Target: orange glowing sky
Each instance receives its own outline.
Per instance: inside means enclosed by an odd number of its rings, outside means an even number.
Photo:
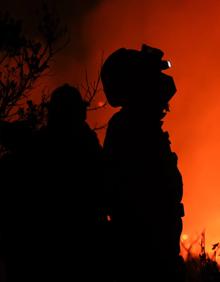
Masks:
[[[215,0],[103,0],[94,8],[88,11],[80,26],[80,39],[86,47],[86,55],[77,59],[72,52],[71,46],[57,58],[54,77],[50,77],[50,82],[54,87],[64,82],[68,82],[79,85],[83,79],[85,66],[88,71],[90,79],[95,79],[100,65],[101,56],[104,50],[104,58],[118,47],[139,48],[143,42],[164,50],[166,58],[171,60],[173,66],[169,73],[174,77],[178,91],[170,104],[171,112],[166,116],[164,128],[169,131],[173,149],[179,156],[179,165],[184,181],[184,200],[186,214],[184,221],[184,229],[183,234],[188,234],[191,238],[206,228],[207,244],[215,243],[220,240],[220,128],[220,29],[220,0]],[[112,114],[112,109],[108,108],[89,118],[89,120],[93,126],[99,118],[104,124]],[[100,133],[101,140],[104,133]],[[75,33],[74,38],[78,39]]]

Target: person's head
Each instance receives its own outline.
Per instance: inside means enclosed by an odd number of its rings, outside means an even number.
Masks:
[[[48,124],[52,126],[58,126],[65,127],[71,125],[75,125],[80,124],[84,122],[86,118],[86,112],[87,104],[82,98],[80,93],[78,89],[68,84],[65,84],[55,89],[52,93],[48,111]]]
[[[103,65],[101,71],[101,78],[105,94],[110,105],[114,107],[123,106],[130,104],[144,103],[155,104],[163,103],[167,104],[170,99],[174,94],[176,90],[174,83],[171,77],[163,73],[162,70],[167,69],[169,65],[168,61],[162,60],[163,52],[159,49],[153,48],[143,44],[141,51],[138,50],[121,48],[112,53],[106,60]]]

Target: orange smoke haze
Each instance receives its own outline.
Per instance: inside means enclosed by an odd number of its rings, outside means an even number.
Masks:
[[[166,58],[171,60],[173,66],[169,73],[174,77],[177,88],[177,92],[170,104],[171,111],[165,119],[164,129],[169,131],[172,148],[179,156],[179,166],[184,180],[184,202],[185,206],[184,229],[183,234],[187,234],[186,238],[192,238],[206,229],[207,246],[220,241],[220,128],[219,124],[220,116],[220,25],[220,2],[216,0],[205,1],[197,0],[190,1],[164,0],[159,1],[151,0],[107,0],[101,2],[97,7],[89,12],[84,19],[81,28],[81,36],[88,52],[84,60],[78,61],[71,56],[70,50],[61,54],[57,62],[58,67],[56,77],[50,79],[53,86],[66,82],[77,84],[81,82],[84,76],[84,68],[87,68],[91,80],[96,78],[103,50],[105,57],[119,47],[139,48],[143,42],[164,50]],[[94,127],[99,118],[103,125],[113,113],[111,108],[106,109],[89,115],[89,120]],[[105,132],[101,131],[99,135],[102,140]],[[104,100],[104,95],[99,99]]]

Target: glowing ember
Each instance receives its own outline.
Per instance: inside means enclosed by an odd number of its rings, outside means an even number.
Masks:
[[[181,237],[182,241],[185,241],[189,239],[189,236],[187,234],[183,234]]]

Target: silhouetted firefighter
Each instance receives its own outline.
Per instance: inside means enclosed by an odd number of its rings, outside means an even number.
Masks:
[[[5,194],[3,199],[5,209],[2,214],[4,221],[2,228],[4,251],[3,255],[6,259],[6,265],[8,281],[90,281],[95,281],[99,274],[99,264],[94,254],[98,248],[97,235],[97,209],[99,205],[100,192],[98,183],[101,148],[95,133],[90,128],[86,122],[86,109],[87,105],[83,100],[78,90],[70,85],[66,84],[54,90],[49,104],[47,125],[31,136],[29,145],[13,158],[13,171],[8,170],[7,188],[10,192]],[[12,174],[14,179],[9,179]],[[7,167],[10,169],[11,164]]]
[[[101,72],[101,78],[106,96],[111,106],[116,107],[121,107],[120,111],[113,115],[108,125],[104,146],[104,154],[106,161],[106,180],[109,198],[108,206],[111,211],[112,221],[110,231],[112,235],[111,246],[109,256],[113,257],[109,267],[114,270],[113,277],[118,281],[168,281],[184,281],[184,264],[180,254],[180,237],[182,229],[183,206],[181,202],[183,190],[182,178],[177,166],[177,155],[171,150],[168,132],[162,130],[163,119],[169,109],[168,103],[175,93],[176,89],[173,78],[162,72],[170,66],[170,62],[162,60],[163,51],[143,44],[141,51],[122,48],[111,54],[104,63]]]

